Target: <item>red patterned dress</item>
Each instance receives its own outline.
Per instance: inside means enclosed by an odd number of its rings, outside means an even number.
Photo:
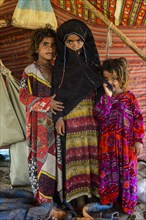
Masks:
[[[43,77],[42,72],[39,66],[35,62],[27,67],[24,71],[21,82],[20,93],[20,100],[26,107],[26,136],[28,147],[28,159],[29,175],[33,192],[35,196],[37,203],[48,202],[52,201],[52,197],[56,191],[56,152],[54,130],[54,126],[52,120],[52,116],[50,110],[50,89],[51,87],[49,82]]]
[[[120,94],[115,98],[104,95],[96,105],[94,111],[99,123],[99,130],[100,134],[99,141],[98,153],[99,173],[99,191],[100,197],[102,204],[114,203],[118,199],[122,206],[123,211],[129,214],[133,211],[137,203],[137,159],[136,152],[134,146],[134,142],[141,142],[144,135],[144,127],[143,118],[139,107],[136,99],[133,93],[128,91]]]

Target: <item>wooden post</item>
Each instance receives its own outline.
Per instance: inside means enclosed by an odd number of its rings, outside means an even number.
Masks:
[[[122,32],[108,19],[97,9],[88,1],[86,0],[81,0],[90,11],[97,17],[115,33],[124,43],[136,53],[140,57],[145,61],[146,61],[146,55],[142,53],[142,52],[130,39],[126,37],[126,35]]]

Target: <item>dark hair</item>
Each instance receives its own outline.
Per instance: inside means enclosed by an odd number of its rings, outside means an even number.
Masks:
[[[126,88],[128,85],[128,77],[127,64],[127,60],[123,57],[118,58],[112,59],[112,58],[104,60],[102,65],[103,71],[105,70],[111,73],[114,73],[114,71],[116,72],[118,79],[118,80],[120,83],[120,85],[122,89],[126,89]]]
[[[47,28],[41,28],[36,30],[33,34],[31,38],[31,42],[29,50],[30,57],[31,56],[35,62],[36,61],[38,60],[38,53],[36,53],[36,51],[38,48],[41,41],[46,37],[51,37],[55,39],[55,43],[56,41],[56,32],[52,29],[49,27],[45,27]]]

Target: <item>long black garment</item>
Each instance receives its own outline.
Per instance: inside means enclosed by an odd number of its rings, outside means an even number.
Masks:
[[[53,117],[55,122],[59,117],[67,115],[71,110],[91,92],[96,89],[98,95],[98,91],[99,87],[102,92],[103,92],[102,88],[103,80],[101,67],[99,57],[94,40],[92,33],[85,23],[79,20],[71,19],[60,26],[57,31],[57,44],[58,54],[55,63],[54,68],[54,72],[52,82],[52,94],[56,94],[55,99],[59,101],[63,102],[65,108],[64,108],[63,112],[59,112]],[[84,43],[83,48],[79,51],[74,51],[70,49],[65,46],[64,42],[66,38],[69,34],[75,34],[79,36],[83,39]]]

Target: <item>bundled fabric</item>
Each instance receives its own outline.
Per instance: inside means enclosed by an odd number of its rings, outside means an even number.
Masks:
[[[8,75],[6,78],[6,83],[9,95],[9,97],[10,99],[17,116],[18,120],[24,135],[25,136],[26,129],[25,118],[25,106],[21,104],[21,102],[19,100],[19,95],[20,81],[19,81],[13,77],[11,76],[13,75]]]
[[[18,27],[30,29],[36,29],[46,27],[44,26],[48,25],[52,26],[53,30],[57,28],[57,22],[53,9],[49,0],[41,0],[37,1],[29,0],[30,1],[23,0],[19,0],[17,4],[17,6],[14,12],[12,19],[12,25]]]
[[[146,203],[146,162],[144,161],[139,161],[138,166],[138,201],[141,202]]]
[[[0,116],[1,114],[0,121],[0,132],[1,130],[0,137],[0,146],[6,146],[20,141],[25,140],[25,121],[24,116],[25,118],[24,108],[20,102],[18,100],[18,86],[16,82],[16,81],[11,74],[10,70],[7,69],[2,63],[2,61],[0,61],[0,98],[1,102],[0,109]]]
[[[112,208],[112,204],[107,205],[103,205],[99,202],[95,202],[93,203],[89,203],[84,206],[83,210],[83,214],[86,218],[90,218],[93,219],[91,218],[96,217],[98,216],[99,218],[99,213],[101,214],[103,211],[108,210]]]
[[[11,185],[14,186],[23,186],[30,185],[30,182],[28,173],[28,169],[27,152],[27,145],[26,141],[22,141],[11,145],[10,148],[10,156],[11,160],[10,165],[10,177]]]
[[[48,217],[49,217],[50,210],[52,209],[53,204],[51,203],[43,203],[39,206],[35,206],[34,203],[35,203],[33,193],[26,190],[19,189],[15,189],[7,190],[9,189],[5,190],[0,190],[0,220],[10,220],[19,219],[23,220],[27,219],[28,220],[45,219]]]

